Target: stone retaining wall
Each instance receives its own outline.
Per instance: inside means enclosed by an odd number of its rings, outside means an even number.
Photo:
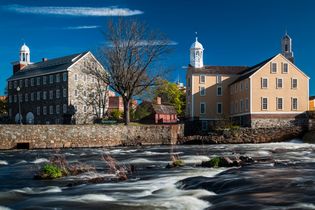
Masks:
[[[141,125],[137,126],[109,125],[20,125],[0,125],[0,149],[13,149],[20,143],[28,143],[30,149],[55,148],[84,147],[99,147],[125,145],[141,145],[168,144],[176,144],[178,138],[182,138],[184,134],[184,126],[179,124],[180,125]]]
[[[251,143],[260,143],[277,142],[289,140],[295,138],[299,138],[303,136],[305,130],[303,127],[295,126],[290,127],[274,128],[258,128],[254,129],[250,128],[242,128],[218,131],[210,134],[206,136],[188,136],[181,139],[178,143],[185,144],[228,144]]]

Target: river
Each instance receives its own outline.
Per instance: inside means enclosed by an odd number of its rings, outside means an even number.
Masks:
[[[151,209],[244,209],[248,210],[271,209],[315,209],[315,145],[302,143],[297,140],[283,143],[223,145],[152,146],[132,148],[128,147],[118,147],[107,149],[73,149],[51,150],[24,150],[0,151],[0,209],[110,209],[114,210],[123,209]],[[96,167],[96,172],[89,172],[76,176],[69,176],[54,180],[34,180],[33,176],[39,170],[40,166],[49,160],[55,153],[64,155],[69,163],[82,162]],[[135,171],[130,175],[127,181],[90,184],[68,185],[78,180],[84,180],[100,176],[109,176],[106,164],[100,157],[104,154],[111,155],[121,164],[131,164],[135,166]],[[227,168],[203,168],[195,166],[214,156],[232,156],[234,155],[245,155],[265,160],[260,162],[241,167]],[[178,155],[185,163],[184,167],[168,169],[164,168],[170,161],[170,153]]]

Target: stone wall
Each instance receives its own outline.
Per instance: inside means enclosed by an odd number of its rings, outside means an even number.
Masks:
[[[272,128],[277,127],[281,128],[282,127],[301,126],[307,126],[308,122],[307,123],[308,119],[307,118],[303,118],[297,119],[293,118],[289,119],[273,118],[268,118],[266,119],[251,119],[251,127],[254,128]]]
[[[56,148],[83,147],[99,147],[125,145],[143,145],[166,144],[176,144],[177,140],[183,137],[184,133],[184,126],[179,124],[180,125],[146,125],[134,126],[112,125],[20,125],[0,125],[0,149],[11,149],[16,148],[19,143],[29,143],[29,149]]]
[[[275,142],[286,141],[295,138],[300,138],[303,136],[305,129],[299,126],[292,126],[290,127],[266,128],[258,128],[254,129],[250,128],[239,128],[233,129],[227,130],[229,129],[214,132],[206,136],[188,136],[180,139],[179,143],[184,144],[228,144],[251,143],[262,143]]]

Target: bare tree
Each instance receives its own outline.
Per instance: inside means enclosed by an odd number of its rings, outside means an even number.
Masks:
[[[171,43],[162,33],[150,30],[145,24],[134,20],[119,19],[117,22],[109,21],[107,31],[105,34],[109,46],[103,47],[101,49],[101,57],[107,73],[94,72],[95,76],[99,78],[107,84],[108,84],[110,88],[116,92],[122,97],[124,106],[124,119],[126,126],[130,121],[130,103],[133,97],[140,94],[149,87],[155,85],[157,78],[166,73],[161,70],[161,68],[154,68],[154,64],[165,54],[169,52]]]

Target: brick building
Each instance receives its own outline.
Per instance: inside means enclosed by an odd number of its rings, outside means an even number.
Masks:
[[[88,73],[89,69],[104,71],[103,67],[93,55],[90,51],[66,56],[49,60],[44,58],[42,61],[35,63],[30,63],[30,50],[25,44],[21,47],[20,54],[20,60],[13,63],[13,75],[7,80],[8,84],[9,116],[12,123],[19,123],[21,118],[22,124],[58,124],[71,122],[79,124],[92,122],[98,110],[90,104],[85,102],[85,98],[92,94],[95,88],[96,79]],[[107,88],[103,84],[104,92]]]

